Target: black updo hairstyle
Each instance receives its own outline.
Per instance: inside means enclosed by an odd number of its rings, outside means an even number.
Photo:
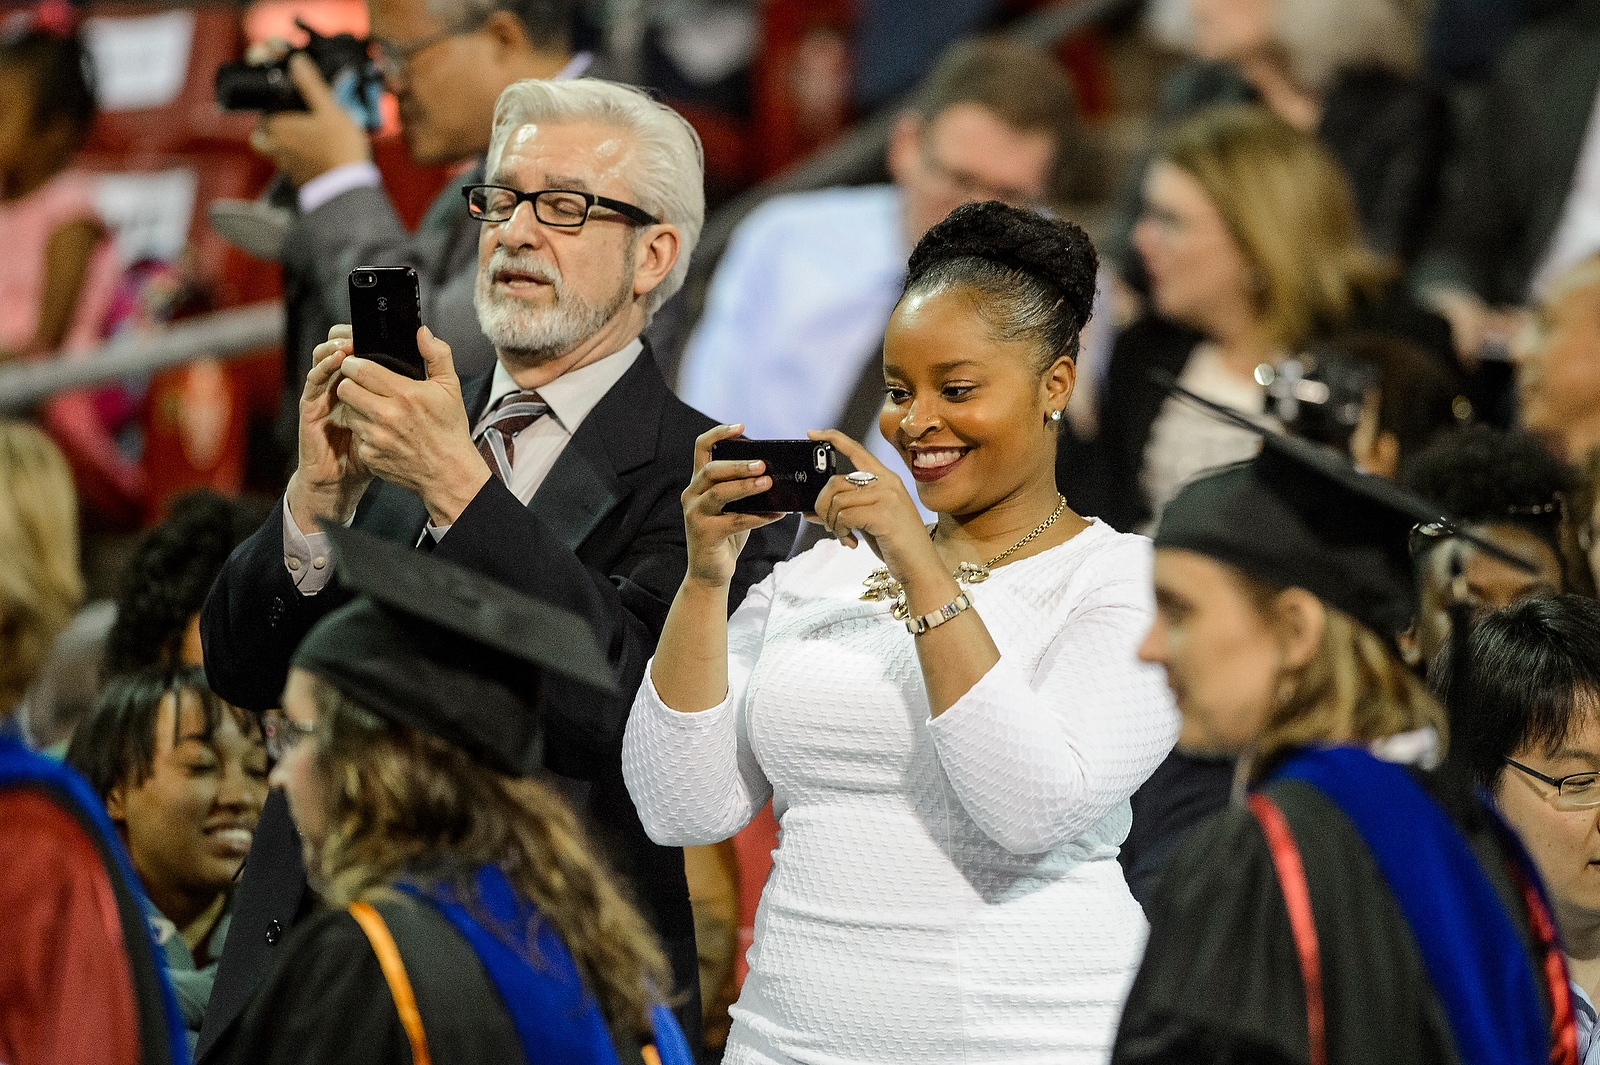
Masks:
[[[902,297],[958,286],[971,289],[980,297],[973,302],[979,316],[1000,340],[1030,340],[1039,352],[1034,368],[1042,374],[1061,356],[1077,360],[1080,331],[1091,316],[1099,258],[1087,234],[1077,225],[993,201],[964,204],[927,232],[912,252]]]
[[[58,121],[66,121],[74,132],[74,146],[87,134],[96,116],[96,99],[92,59],[79,34],[55,32],[33,25],[30,12],[21,12],[0,24],[0,67],[20,70],[27,75],[34,88],[32,130],[41,133]]]

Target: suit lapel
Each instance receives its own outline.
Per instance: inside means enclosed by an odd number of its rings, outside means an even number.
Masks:
[[[620,476],[654,459],[661,410],[667,390],[647,341],[632,366],[589,412],[531,500],[528,507],[574,552],[626,495],[627,489]]]

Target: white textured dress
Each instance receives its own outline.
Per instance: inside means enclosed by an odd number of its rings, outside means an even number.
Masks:
[[[868,549],[846,549],[831,540],[780,566],[750,593],[730,621],[729,697],[710,711],[681,714],[663,705],[647,673],[628,722],[623,757],[625,779],[649,836],[665,845],[705,844],[732,836],[772,797],[781,837],[756,917],[749,976],[734,1007],[727,1065],[889,1063],[1105,1062],[1148,929],[1114,858],[1132,822],[1128,798],[1173,747],[1178,721],[1161,674],[1134,657],[1151,614],[1150,541],[1095,523],[1063,545],[1000,568],[968,591],[1002,658],[959,702],[932,720],[913,638],[886,603],[861,601],[862,580],[879,563]]]

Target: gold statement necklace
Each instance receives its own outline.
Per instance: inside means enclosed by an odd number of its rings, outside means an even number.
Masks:
[[[960,584],[976,584],[988,580],[993,567],[1038,537],[1054,524],[1066,508],[1067,500],[1058,493],[1058,505],[1048,518],[1023,538],[985,563],[979,564],[963,561],[952,572],[952,577]],[[879,567],[862,581],[866,589],[860,596],[861,600],[874,602],[889,599],[896,600],[891,612],[896,619],[905,620],[910,612],[906,594],[900,582],[891,577],[887,567]]]

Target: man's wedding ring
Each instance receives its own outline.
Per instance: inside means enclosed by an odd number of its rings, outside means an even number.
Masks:
[[[867,487],[875,483],[878,479],[876,475],[866,471],[858,470],[845,475],[845,479],[853,486],[859,488]]]

